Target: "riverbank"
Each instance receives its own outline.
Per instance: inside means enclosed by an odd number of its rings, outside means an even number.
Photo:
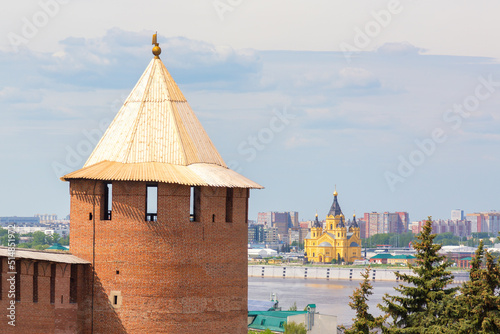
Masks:
[[[361,273],[365,272],[365,267],[322,267],[300,266],[294,265],[290,266],[284,265],[280,266],[272,265],[248,265],[248,277],[276,278],[292,278],[315,279],[338,280],[363,280]],[[408,268],[393,268],[389,269],[371,268],[369,279],[375,281],[398,281],[395,272],[407,274],[413,274]],[[461,283],[468,280],[468,271],[454,271],[453,274],[455,278],[454,283]]]

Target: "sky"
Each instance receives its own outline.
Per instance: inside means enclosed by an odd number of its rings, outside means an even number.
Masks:
[[[232,0],[164,1],[30,0],[5,4],[0,17],[0,216],[31,216],[37,213],[69,214],[69,185],[58,178],[81,167],[151,59],[151,36],[157,30],[162,59],[228,166],[265,187],[251,192],[249,219],[264,211],[298,211],[302,220],[313,219],[315,213],[326,217],[336,186],[345,216],[367,212],[408,211],[412,222],[430,217],[448,219],[452,209],[462,209],[467,213],[500,209],[500,111],[500,44],[498,40],[500,3],[496,1],[444,1]]]

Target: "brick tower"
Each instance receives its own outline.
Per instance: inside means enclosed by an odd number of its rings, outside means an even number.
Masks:
[[[78,319],[83,333],[247,333],[247,224],[249,189],[263,187],[228,169],[178,87],[159,58],[161,51],[154,35],[154,57],[82,169],[66,175],[62,179],[70,182],[71,208],[71,233],[70,248],[73,255],[92,263],[94,274],[88,277],[88,297],[80,307]]]

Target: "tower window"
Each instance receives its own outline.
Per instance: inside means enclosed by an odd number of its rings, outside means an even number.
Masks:
[[[3,273],[2,263],[3,265],[3,260],[0,260],[0,282],[3,282],[2,271]],[[2,283],[0,283],[0,300],[2,300]]]
[[[102,213],[102,220],[111,220],[112,212],[112,183],[108,182],[107,182],[105,183],[104,184],[104,197]]]
[[[15,281],[15,288],[16,286],[15,293],[15,301],[17,302],[21,301],[21,261],[17,260],[19,261],[15,261],[16,268]]]
[[[70,297],[69,302],[72,303],[77,303],[77,272],[78,268],[77,265],[71,265],[70,282]]]
[[[55,302],[55,290],[56,272],[56,264],[52,263],[54,264],[51,264],[51,268],[50,287],[50,303],[54,304]]]
[[[232,222],[233,220],[233,188],[226,188],[226,222]]]
[[[190,191],[190,221],[193,222],[198,222],[200,221],[200,217],[201,195],[201,188],[199,187],[191,187]]]
[[[330,227],[330,229],[333,229],[333,224],[331,224]]]
[[[157,217],[158,195],[158,186],[159,185],[156,184],[152,185],[147,185],[146,198],[146,221],[157,221]]]
[[[33,282],[33,302],[36,303],[38,302],[38,262],[36,262],[34,263]]]

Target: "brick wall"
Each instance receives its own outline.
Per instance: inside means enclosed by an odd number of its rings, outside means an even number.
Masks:
[[[190,222],[190,186],[159,183],[158,188],[158,221],[145,221],[146,197],[146,182],[113,182],[113,197],[112,220],[101,220],[101,207],[103,203],[104,186],[102,182],[75,180],[70,184],[71,202],[71,250],[74,256],[93,262],[93,237],[94,221],[89,219],[90,212],[95,220],[95,270],[98,276],[94,278],[93,318],[92,313],[92,298],[87,299],[79,312],[79,319],[88,319],[84,325],[84,332],[88,332],[93,323],[95,333],[247,333],[247,212],[248,190],[236,188],[233,192],[233,222],[226,222],[226,188],[200,187],[200,217],[197,222]],[[118,305],[113,305],[115,296]],[[87,281],[92,283],[92,276]]]
[[[70,282],[71,266],[76,266],[77,270],[83,272],[85,265],[75,265],[42,261],[38,261],[37,290],[38,298],[37,303],[33,301],[34,290],[33,283],[35,261],[26,259],[18,260],[17,272],[20,272],[20,300],[15,305],[15,327],[8,325],[7,310],[12,299],[8,296],[10,286],[7,279],[12,275],[8,274],[7,258],[0,256],[2,270],[0,307],[2,311],[0,319],[0,333],[46,334],[68,334],[78,333],[77,315],[78,303],[70,303]],[[51,279],[52,271],[50,267],[55,264],[55,301],[51,304]]]

